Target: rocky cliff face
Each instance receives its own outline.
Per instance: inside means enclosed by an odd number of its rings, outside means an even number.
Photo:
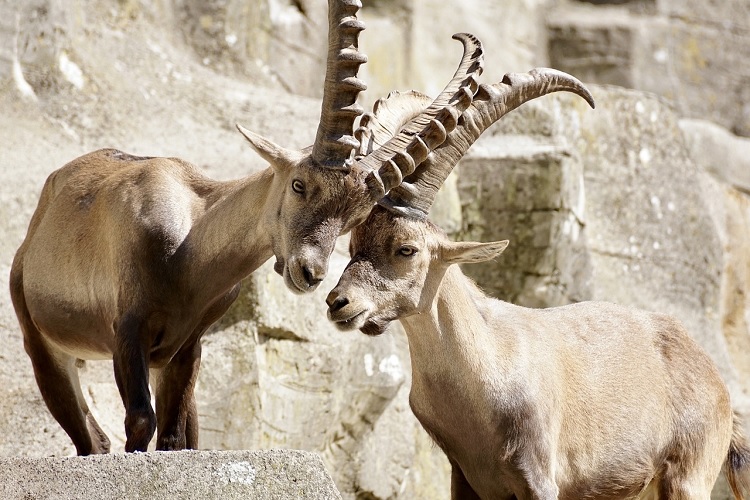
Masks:
[[[493,295],[525,305],[546,306],[590,299],[607,300],[671,313],[679,317],[720,366],[735,403],[750,423],[750,159],[750,141],[744,138],[742,67],[730,64],[720,46],[748,50],[743,35],[749,27],[742,1],[704,16],[702,2],[619,2],[617,7],[563,1],[456,2],[367,0],[361,14],[368,27],[360,39],[370,59],[363,74],[370,87],[363,99],[369,104],[389,90],[415,88],[435,95],[452,74],[460,49],[449,36],[458,30],[477,33],[488,53],[483,81],[498,81],[504,72],[551,64],[594,82],[613,83],[660,93],[663,97],[610,87],[593,87],[598,109],[591,111],[573,99],[552,96],[527,104],[487,132],[464,160],[442,194],[437,217],[456,237],[484,240],[509,238],[512,246],[495,264],[465,268]],[[326,9],[323,0],[199,1],[133,0],[99,2],[36,0],[21,3],[0,0],[0,228],[0,339],[0,456],[72,455],[74,449],[41,401],[9,300],[7,278],[12,256],[22,239],[46,175],[74,157],[100,147],[116,147],[134,154],[179,156],[199,165],[216,178],[235,178],[264,167],[232,127],[236,120],[292,148],[311,144],[317,122],[324,58]],[[410,377],[408,345],[398,328],[378,340],[336,331],[326,322],[324,298],[348,259],[344,240],[334,254],[330,275],[313,296],[292,296],[268,264],[246,279],[238,302],[206,336],[198,393],[202,449],[298,448],[320,452],[344,498],[448,498],[448,466],[407,408]],[[108,362],[87,362],[81,370],[86,397],[117,451],[122,451],[124,413]],[[664,43],[649,54],[666,60],[664,67],[643,58],[642,23],[661,25]],[[702,53],[693,77],[674,66]],[[696,104],[691,100],[708,88],[707,79],[724,86]],[[711,31],[712,37],[680,38],[680,28]],[[669,91],[646,83],[669,81]],[[706,67],[723,76],[710,79]]]

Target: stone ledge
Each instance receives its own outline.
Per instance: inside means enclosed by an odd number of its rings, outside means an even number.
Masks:
[[[252,498],[256,500],[277,499],[341,499],[340,495],[320,457],[315,453],[292,450],[262,450],[258,451],[193,451],[98,455],[86,457],[0,458],[0,499],[67,499],[71,498],[104,499],[114,498],[125,499],[147,498],[152,499],[229,499]]]

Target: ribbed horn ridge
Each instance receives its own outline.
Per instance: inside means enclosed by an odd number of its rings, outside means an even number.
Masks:
[[[577,79],[563,72],[546,68],[537,68],[525,74],[506,74],[500,83],[489,85],[481,85],[470,106],[461,116],[457,127],[450,133],[445,141],[409,176],[403,179],[401,184],[393,188],[387,196],[380,200],[379,204],[390,210],[414,217],[422,218],[426,217],[438,191],[452,170],[469,148],[484,131],[503,116],[528,101],[554,92],[565,91],[574,93],[586,100],[591,107],[595,107],[594,99],[586,87]]]
[[[470,106],[473,96],[479,85],[477,80],[483,69],[483,49],[480,41],[473,35],[462,33],[452,36],[463,44],[464,50],[461,61],[451,81],[429,107],[412,120],[395,136],[384,145],[357,162],[362,168],[371,171],[366,180],[374,200],[380,199],[394,187],[400,184],[403,178],[411,174],[417,165],[424,161],[428,154],[443,143],[449,134],[455,127],[462,112]]]
[[[426,110],[433,101],[433,99],[419,92],[412,90],[407,92],[392,91],[384,98],[377,99],[373,107],[373,111],[364,114],[360,120],[359,125],[355,132],[355,137],[360,143],[354,159],[358,160],[385,144],[393,137],[410,121]]]
[[[360,92],[366,89],[366,84],[356,76],[360,66],[367,61],[367,56],[358,50],[358,35],[366,26],[355,17],[362,5],[360,0],[329,0],[329,27],[327,64],[320,121],[312,151],[312,158],[318,165],[330,168],[347,168],[346,162],[352,150],[358,146],[358,142],[353,136],[353,125],[356,118],[363,113],[363,109],[356,101]]]

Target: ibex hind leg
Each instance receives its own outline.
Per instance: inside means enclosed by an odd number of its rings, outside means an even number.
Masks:
[[[677,452],[666,466],[660,480],[660,498],[680,500],[710,500],[712,490],[726,460],[732,434],[732,413],[727,401],[727,405],[717,404],[709,408],[713,411],[703,417],[704,426],[692,425],[692,435],[683,437]]]
[[[75,358],[60,351],[49,345],[35,329],[23,328],[26,351],[30,357],[38,386],[49,411],[73,441],[78,455],[85,455],[110,452],[109,440],[92,415],[82,394]]]
[[[688,471],[675,466],[668,469],[661,477],[659,483],[659,500],[710,500],[713,486],[719,473],[719,469],[713,470],[713,467],[697,467]]]
[[[46,340],[33,322],[27,309],[23,290],[21,273],[11,273],[11,296],[23,335],[25,349],[30,358],[39,390],[51,414],[72,440],[79,456],[110,452],[110,442],[92,415],[82,394],[75,358],[65,353]]]

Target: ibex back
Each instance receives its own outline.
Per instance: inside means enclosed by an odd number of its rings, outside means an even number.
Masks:
[[[329,0],[329,50],[322,109],[315,144],[301,151],[289,151],[239,126],[240,131],[271,167],[245,178],[227,182],[213,181],[181,159],[137,157],[112,149],[99,150],[76,159],[48,176],[26,237],[14,259],[10,279],[11,295],[40,391],[51,413],[72,439],[79,454],[107,452],[111,444],[94,419],[82,396],[76,366],[76,359],[113,358],[116,381],[125,406],[126,451],[144,451],[158,429],[156,448],[163,450],[197,447],[198,427],[193,390],[200,361],[200,339],[205,330],[224,313],[238,295],[240,281],[274,255],[277,269],[292,292],[303,293],[315,289],[326,273],[335,238],[364,219],[376,201],[381,198],[444,140],[463,110],[471,103],[475,82],[472,74],[481,70],[481,45],[472,35],[457,35],[465,50],[453,80],[430,106],[421,109],[410,127],[366,155],[351,156],[363,147],[353,136],[354,121],[362,111],[355,101],[365,85],[356,75],[366,58],[358,49],[358,36],[365,26],[356,18],[360,0]],[[151,407],[150,382],[156,394],[156,411]]]

